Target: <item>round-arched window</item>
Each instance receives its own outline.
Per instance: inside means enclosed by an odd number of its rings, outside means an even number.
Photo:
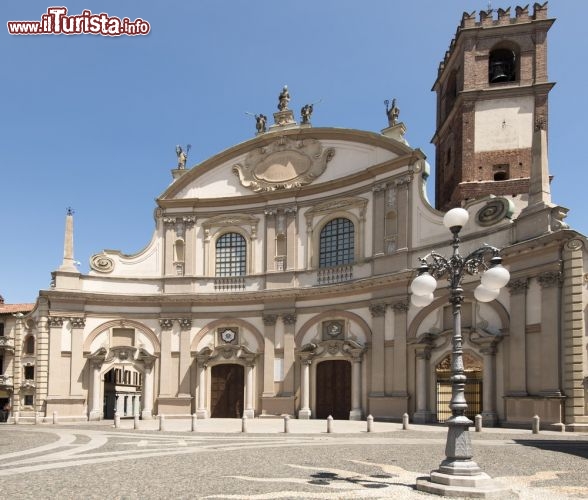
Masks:
[[[232,233],[226,233],[217,239],[216,244],[216,261],[215,274],[219,277],[225,277],[244,276],[246,273],[246,259],[247,247],[245,238],[238,233],[230,232]]]
[[[320,234],[319,251],[319,267],[322,268],[349,264],[354,261],[354,225],[348,218],[336,218],[327,223],[322,229]]]

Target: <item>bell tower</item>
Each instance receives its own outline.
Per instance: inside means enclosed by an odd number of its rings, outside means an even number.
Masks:
[[[514,18],[509,9],[498,9],[496,19],[492,9],[480,12],[478,22],[474,12],[463,14],[461,23],[439,68],[437,79],[432,89],[437,93],[436,131],[432,141],[436,149],[436,208],[445,211],[465,201],[491,195],[518,195],[528,194],[531,168],[533,131],[537,120],[547,125],[548,111],[548,94],[554,84],[547,80],[547,33],[555,20],[547,18],[547,1],[543,4],[535,3],[531,15],[527,7],[516,7]]]

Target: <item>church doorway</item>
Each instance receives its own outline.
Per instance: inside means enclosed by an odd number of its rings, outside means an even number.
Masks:
[[[349,419],[351,408],[351,362],[344,360],[330,360],[318,363],[316,370],[316,418],[322,419],[326,418],[330,415],[335,419]]]
[[[211,418],[241,418],[243,413],[244,403],[244,366],[236,364],[220,364],[212,367],[211,374]]]
[[[465,375],[467,377],[465,389],[465,398],[468,406],[465,413],[467,417],[473,421],[477,414],[481,414],[483,410],[482,405],[483,389],[482,364],[481,360],[466,352],[463,355]],[[451,354],[447,354],[436,366],[436,420],[441,423],[446,421],[451,417],[452,413],[449,405],[452,396],[451,371]]]
[[[104,374],[103,407],[103,419],[113,419],[116,413],[122,418],[132,418],[135,414],[140,412],[141,406],[141,399],[143,379],[143,374],[136,369],[132,365],[124,364],[114,366]]]

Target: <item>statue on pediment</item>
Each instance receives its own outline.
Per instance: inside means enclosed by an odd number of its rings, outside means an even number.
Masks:
[[[306,104],[302,107],[301,112],[301,123],[304,124],[309,124],[310,122],[310,118],[313,112],[313,104]]]
[[[284,85],[284,86],[282,90],[279,95],[279,99],[278,108],[279,111],[283,111],[288,109],[288,105],[290,100],[290,96],[287,85]]]
[[[264,114],[260,114],[258,115],[254,115],[256,120],[256,127],[257,133],[264,133],[267,131],[266,126],[267,122],[267,118]]]
[[[178,165],[177,168],[180,169],[185,169],[188,157],[188,154],[191,148],[191,144],[188,144],[185,151],[180,145],[176,145],[176,153],[178,161]]]
[[[396,101],[395,97],[392,101],[391,106],[389,100],[384,101],[386,108],[386,112],[389,124],[390,127],[395,126],[398,121],[400,110],[396,105]]]

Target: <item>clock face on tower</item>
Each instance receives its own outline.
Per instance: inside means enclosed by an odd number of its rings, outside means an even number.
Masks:
[[[234,341],[236,337],[236,333],[233,329],[228,328],[220,332],[221,339],[226,343],[230,343]]]

